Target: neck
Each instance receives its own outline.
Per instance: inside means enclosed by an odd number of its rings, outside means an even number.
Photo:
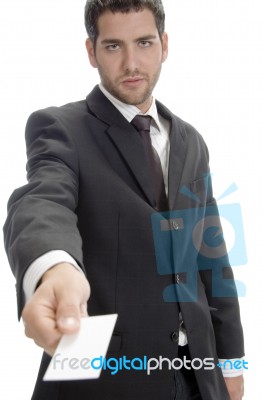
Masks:
[[[149,110],[152,104],[153,98],[151,95],[150,98],[143,103],[139,105],[137,105],[137,108],[144,114]]]

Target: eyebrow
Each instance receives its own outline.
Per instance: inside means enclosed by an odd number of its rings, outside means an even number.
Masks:
[[[105,44],[114,44],[112,43],[123,44],[124,42],[124,41],[120,39],[110,38],[106,39],[103,39],[100,43],[104,45]],[[156,35],[145,35],[147,36],[140,37],[134,40],[134,42],[145,41],[157,39],[159,37]]]

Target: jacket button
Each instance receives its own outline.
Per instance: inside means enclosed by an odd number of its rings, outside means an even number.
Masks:
[[[178,343],[179,337],[179,333],[175,331],[175,333],[174,331],[171,335],[171,339],[174,343]]]

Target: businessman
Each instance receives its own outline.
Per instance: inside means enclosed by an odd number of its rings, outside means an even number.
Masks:
[[[208,268],[202,267],[200,253],[194,261],[196,296],[190,293],[187,283],[189,271],[183,261],[190,247],[177,248],[177,231],[187,229],[182,220],[174,217],[175,210],[192,210],[191,215],[208,207],[216,208],[209,179],[208,152],[202,137],[194,128],[174,115],[152,95],[168,53],[168,38],[165,32],[165,17],[162,2],[157,0],[88,0],[85,9],[85,22],[88,35],[86,46],[90,64],[99,71],[100,82],[84,100],[59,107],[52,107],[35,112],[29,118],[26,128],[28,184],[14,191],[9,201],[7,221],[4,228],[6,249],[12,270],[17,280],[18,311],[24,322],[26,335],[45,350],[32,400],[71,400],[75,399],[130,400],[140,399],[145,400],[241,400],[243,395],[243,379],[241,373],[227,375],[218,368],[173,370],[165,367],[148,376],[145,371],[121,371],[114,376],[104,370],[99,380],[90,381],[44,382],[42,378],[62,334],[78,332],[81,316],[117,313],[118,319],[106,357],[150,357],[215,359],[236,359],[244,356],[242,328],[232,271],[225,257],[222,285],[227,285],[230,295],[214,296],[212,292],[212,279],[215,257]],[[170,260],[172,273],[159,273],[152,224],[154,214],[161,218],[161,226],[168,235],[166,258]],[[180,287],[186,287],[187,298],[166,299],[162,294],[170,287],[177,294]],[[184,196],[182,187],[188,187],[192,196]],[[203,205],[194,200],[198,195]]]

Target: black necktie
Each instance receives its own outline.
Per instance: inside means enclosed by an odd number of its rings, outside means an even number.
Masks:
[[[165,188],[163,174],[160,159],[156,151],[152,145],[151,140],[150,134],[151,116],[136,115],[136,117],[131,121],[132,125],[136,128],[140,135],[142,140],[150,170],[150,175],[152,182],[152,186],[154,190],[155,202],[155,208],[159,211],[164,211],[168,210],[168,203],[165,191]]]

